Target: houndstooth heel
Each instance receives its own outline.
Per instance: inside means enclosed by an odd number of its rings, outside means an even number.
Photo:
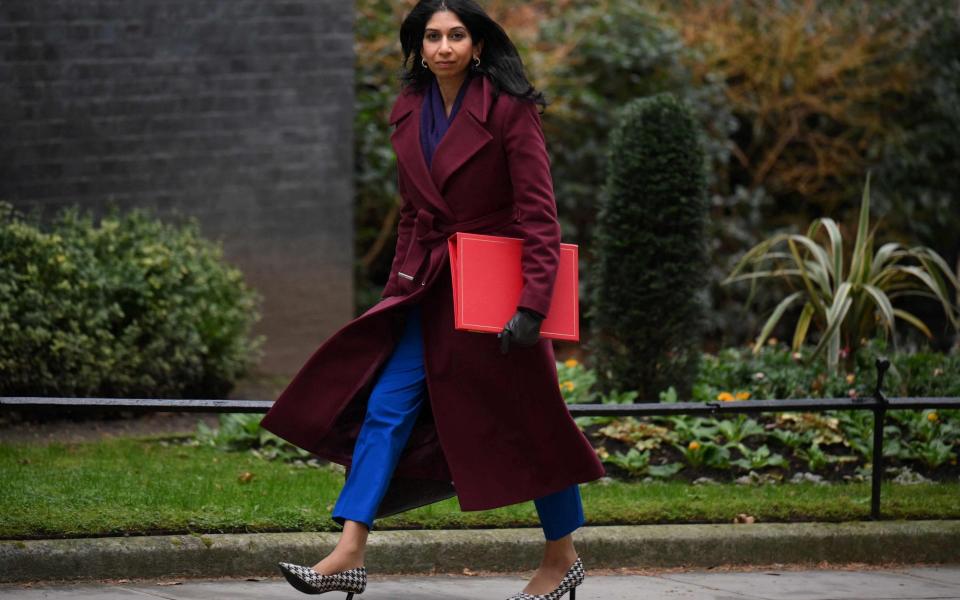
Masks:
[[[309,567],[283,562],[279,563],[281,571],[289,583],[299,591],[310,594],[318,594],[333,591],[347,592],[346,600],[352,600],[354,593],[360,594],[364,591],[366,584],[366,571],[364,566],[327,575],[321,574]]]
[[[570,592],[569,600],[575,600],[575,595],[576,587],[582,583],[585,577],[585,571],[581,559],[578,557],[571,567],[567,571],[557,588],[552,591],[542,595],[533,595],[521,592],[507,599],[510,600],[560,600],[565,593]]]

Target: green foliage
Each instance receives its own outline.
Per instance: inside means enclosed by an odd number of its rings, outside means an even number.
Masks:
[[[544,115],[544,126],[552,159],[551,168],[555,180],[557,200],[566,238],[584,245],[590,245],[594,223],[596,199],[605,180],[609,136],[616,125],[616,111],[635,98],[669,92],[684,100],[708,135],[703,140],[705,149],[712,162],[722,163],[729,159],[730,148],[727,139],[737,125],[725,100],[721,85],[711,77],[695,82],[686,64],[695,51],[686,47],[676,29],[647,2],[636,0],[602,0],[598,2],[573,2],[564,10],[542,22],[536,47],[542,54],[535,72],[551,103]]]
[[[593,389],[596,379],[595,371],[586,368],[573,358],[564,362],[557,362],[557,372],[561,392],[567,404],[588,403],[595,401],[596,393]]]
[[[700,373],[693,391],[693,399],[700,401],[715,401],[720,393],[727,391],[747,391],[752,399],[843,397],[852,395],[863,396],[871,395],[876,382],[875,359],[881,356],[889,358],[892,365],[884,381],[885,393],[889,396],[960,396],[960,354],[946,355],[932,352],[915,354],[891,352],[886,341],[876,338],[860,348],[852,369],[845,374],[828,372],[823,363],[802,360],[811,354],[811,348],[807,346],[795,352],[782,343],[768,344],[757,354],[749,348],[726,348],[715,354],[704,353]]]
[[[895,434],[897,443],[888,448],[886,444],[884,454],[893,456],[902,460],[915,460],[928,469],[934,469],[954,460],[953,446],[960,445],[960,423],[950,417],[959,411],[941,411],[929,409],[923,411],[915,411],[897,410],[888,412],[890,417],[896,424],[887,427]]]
[[[687,396],[698,367],[698,345],[704,310],[699,294],[704,285],[706,205],[703,152],[698,127],[686,107],[668,94],[635,100],[623,108],[620,124],[611,136],[607,186],[600,205],[594,249],[596,256],[592,270],[594,348],[599,382],[603,389],[637,390],[641,401],[648,401],[672,384],[680,396]]]
[[[621,392],[614,390],[607,394],[599,394],[593,389],[596,382],[596,375],[594,370],[585,368],[583,364],[573,359],[562,362],[557,362],[558,376],[562,396],[567,404],[591,403],[598,400],[603,404],[627,404],[635,402],[638,394],[634,391]],[[593,425],[605,425],[613,421],[613,417],[578,417],[574,419],[581,428]]]
[[[660,465],[650,464],[650,451],[640,451],[635,448],[631,448],[626,453],[618,451],[613,454],[601,454],[602,461],[612,464],[624,470],[633,476],[642,476],[646,475],[656,478],[668,478],[683,469],[683,464],[677,462]]]
[[[746,471],[754,470],[772,466],[784,466],[786,463],[785,459],[779,454],[771,452],[765,443],[755,450],[751,450],[743,446],[739,447],[744,456],[743,458],[734,460],[729,464],[737,466]]]
[[[867,477],[872,456],[873,416],[869,411],[832,410],[823,412],[763,412],[758,420],[740,412],[723,418],[694,415],[662,415],[647,417],[578,417],[577,422],[595,441],[599,458],[632,476],[647,476],[667,444],[681,454],[687,466],[727,471],[734,467],[745,471],[771,468],[790,469],[790,459],[811,471],[833,476],[845,463],[861,463],[855,478]],[[871,340],[857,357],[855,371],[841,375],[826,373],[822,363],[806,363],[798,355],[812,353],[808,346],[796,352],[772,339],[756,355],[748,348],[728,348],[716,355],[704,354],[692,401],[708,402],[720,400],[863,396],[872,395],[875,382],[874,362],[879,355],[889,358],[892,366],[884,382],[887,397],[902,396],[960,397],[960,355],[890,353],[883,339]],[[960,449],[960,410],[926,410],[888,410],[884,434],[884,457],[932,470],[957,464],[957,453]],[[661,402],[679,401],[673,387],[660,393]],[[574,365],[583,381],[589,381],[591,370],[578,363]],[[620,396],[616,391],[601,397],[604,403]],[[595,397],[592,389],[582,390],[583,397]]]
[[[73,208],[60,213],[48,232],[16,215],[10,206],[0,203],[0,358],[0,394],[121,397],[223,397],[256,358],[261,339],[248,340],[249,329],[256,320],[258,296],[244,284],[241,271],[224,263],[220,246],[202,238],[195,220],[180,226],[167,225],[139,211],[120,216],[115,212],[97,222]]]
[[[873,414],[867,411],[836,411],[836,415],[840,428],[844,433],[844,445],[851,449],[868,462],[872,459],[873,423]],[[885,439],[884,450],[885,454],[890,451],[889,446],[898,442],[896,437],[889,437]],[[899,435],[899,428],[893,427],[887,427],[888,431],[884,432],[885,436],[890,435]],[[806,435],[807,441],[812,441],[815,446],[817,442],[812,435]],[[808,430],[805,434],[812,434]]]
[[[960,396],[960,354],[945,355],[929,351],[906,354],[896,354],[893,359],[894,370],[892,380],[889,375],[884,385],[903,396],[909,395],[926,397],[943,396]],[[884,349],[884,345],[878,343],[869,348],[875,354]]]
[[[910,0],[907,14],[910,18],[902,20],[908,39],[914,40],[907,58],[918,76],[900,103],[900,109],[888,117],[901,124],[897,134],[889,136],[873,148],[878,166],[878,179],[883,182],[882,193],[877,194],[877,207],[890,217],[885,224],[891,237],[912,239],[937,249],[943,254],[956,256],[960,243],[955,233],[960,230],[960,211],[955,209],[960,201],[960,190],[956,184],[956,173],[960,172],[960,88],[960,62],[956,59],[960,46],[960,4],[935,0]],[[904,0],[896,0],[893,4],[903,6]]]
[[[814,442],[808,446],[795,448],[795,453],[798,457],[805,461],[806,465],[810,472],[817,473],[825,471],[833,462],[831,456],[820,448],[818,444]]]
[[[694,441],[701,442],[716,439],[719,432],[718,421],[713,418],[709,418],[692,415],[678,415],[674,416],[664,416],[657,419],[669,424],[678,439],[686,441]]]
[[[219,416],[219,424],[217,428],[211,428],[201,421],[198,422],[195,438],[200,444],[214,447],[226,451],[249,451],[256,455],[266,459],[297,460],[309,459],[313,454],[288,442],[272,433],[260,427],[263,416],[259,414],[243,413],[224,413]]]
[[[730,452],[727,447],[707,441],[702,442],[694,440],[686,445],[674,444],[674,447],[678,449],[683,455],[687,463],[695,468],[708,467],[723,469],[729,468],[730,462]]]
[[[929,247],[906,248],[897,243],[886,243],[874,252],[874,233],[868,232],[870,211],[869,175],[863,193],[857,232],[848,262],[845,257],[843,236],[837,223],[829,218],[814,219],[805,235],[777,234],[750,249],[741,259],[724,283],[747,279],[784,279],[800,289],[789,294],[775,307],[754,344],[754,352],[758,351],[790,306],[799,301],[805,302],[794,329],[793,350],[800,349],[812,324],[820,330],[820,340],[808,360],[813,360],[825,352],[828,370],[836,372],[840,369],[841,346],[847,358],[847,365],[851,365],[862,340],[874,335],[878,322],[892,338],[895,317],[901,319],[932,338],[929,328],[914,315],[902,309],[894,308],[891,301],[902,295],[923,296],[938,301],[955,329],[960,329],[960,309],[953,301],[953,290],[960,288],[960,284],[943,258]],[[785,241],[790,252],[774,251],[773,246]],[[827,237],[821,247],[814,238],[822,229]],[[748,266],[755,267],[750,273],[737,275]],[[755,268],[766,261],[771,261],[762,271]]]
[[[935,439],[928,442],[919,442],[912,448],[914,455],[924,467],[931,470],[948,463],[954,455],[953,449],[953,445],[947,443],[940,439]]]
[[[718,432],[730,445],[741,446],[745,439],[751,436],[765,435],[765,431],[759,423],[745,414],[740,413],[736,415],[718,422]]]
[[[856,194],[865,171],[872,168],[882,186],[878,207],[888,218],[880,230],[886,239],[929,246],[953,263],[960,251],[958,193],[954,175],[960,160],[960,89],[957,84],[960,66],[955,58],[960,37],[960,4],[938,0],[880,0],[865,3],[828,0],[788,0],[766,3],[739,0],[728,2],[656,2],[663,14],[681,35],[687,50],[682,54],[698,85],[720,85],[737,125],[727,138],[728,159],[714,163],[713,207],[711,224],[712,258],[708,335],[718,347],[740,343],[761,327],[754,313],[742,309],[739,291],[717,285],[733,267],[733,258],[774,231],[789,229],[824,214],[840,221],[856,210]],[[763,311],[773,308],[781,299],[762,288],[755,299]],[[926,300],[905,298],[904,309],[920,309]],[[940,334],[944,348],[950,339]]]
[[[758,420],[741,413],[721,418],[692,415],[669,415],[650,417],[577,417],[577,423],[593,437],[599,459],[631,477],[671,478],[685,468],[754,471],[773,468],[788,470],[797,463],[812,472],[830,475],[846,463],[863,463],[854,479],[868,475],[872,452],[873,418],[871,412],[834,410],[818,413],[777,412],[764,414]],[[851,384],[846,377],[824,385],[821,373],[792,359],[788,348],[768,346],[758,355],[746,350],[729,349],[723,353],[723,362],[744,365],[705,369],[696,385],[701,389],[753,389],[760,398],[779,397],[775,392],[808,376],[807,387],[793,389],[799,396],[842,396]],[[960,444],[960,410],[888,410],[884,436],[884,457],[932,470],[955,465]],[[229,451],[248,451],[265,459],[279,459],[299,464],[322,466],[312,455],[259,428],[260,416],[252,414],[222,414],[219,428],[214,430],[198,423],[197,443]],[[578,403],[586,397],[601,403],[633,403],[636,399],[636,392],[596,394],[594,372],[575,360],[557,363],[561,381],[579,381],[578,396],[567,396],[568,403]],[[929,358],[924,364],[933,372],[922,378],[916,365],[913,382],[936,395],[957,395],[959,370],[954,367],[960,356]],[[661,459],[665,447],[674,448],[683,458],[680,462]],[[676,393],[672,387],[660,394],[662,402],[677,402]],[[872,370],[863,375],[847,374],[870,387]],[[892,355],[893,364],[903,364],[910,356]],[[886,354],[881,342],[878,348],[868,347],[872,353]],[[954,378],[945,378],[943,367],[954,369]],[[705,365],[716,358],[705,354]],[[892,376],[886,381],[904,383]],[[904,395],[915,393],[909,388],[904,388]],[[940,386],[929,383],[928,377],[938,382]]]
[[[358,314],[375,304],[388,275],[396,240],[396,228],[400,205],[397,184],[396,158],[390,143],[391,128],[388,123],[389,110],[399,89],[400,59],[399,29],[401,4],[384,0],[362,0],[356,3],[357,18],[355,24],[356,52],[364,59],[356,61],[355,83],[354,148],[355,229],[354,236],[355,253],[357,257],[355,302]]]

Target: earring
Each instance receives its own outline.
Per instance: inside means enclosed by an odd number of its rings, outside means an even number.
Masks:
[[[480,60],[479,56],[475,56],[474,59],[474,66],[475,68],[479,68],[480,64]]]
[[[421,64],[424,69],[428,68],[428,67],[424,57],[421,60]]]

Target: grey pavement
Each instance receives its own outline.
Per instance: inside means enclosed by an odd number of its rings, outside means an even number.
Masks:
[[[660,599],[693,600],[815,600],[960,599],[960,566],[906,566],[877,569],[864,566],[858,570],[773,568],[745,571],[670,570],[632,575],[606,575],[588,570],[585,582],[578,590],[577,599],[633,600]],[[282,579],[273,577],[247,580],[199,580],[195,579],[120,581],[106,583],[48,584],[0,584],[0,597],[25,600],[83,598],[92,600],[157,599],[178,600],[221,599],[295,599],[303,596]],[[504,599],[521,590],[529,572],[508,576],[470,576],[438,575],[431,576],[371,575],[366,590],[355,600],[477,600]],[[328,598],[345,598],[341,593],[332,592]]]

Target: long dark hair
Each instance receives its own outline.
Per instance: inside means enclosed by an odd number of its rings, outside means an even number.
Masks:
[[[416,91],[422,91],[432,82],[434,75],[429,69],[422,66],[420,52],[427,22],[436,11],[450,10],[462,21],[468,30],[474,44],[483,42],[480,67],[475,67],[472,62],[470,68],[473,73],[482,73],[489,77],[493,85],[494,97],[498,96],[501,90],[519,98],[535,102],[541,107],[541,113],[547,104],[542,92],[537,91],[527,78],[517,49],[501,26],[488,16],[481,6],[472,0],[420,0],[404,20],[400,29],[400,38],[403,55],[403,67],[402,82]]]

